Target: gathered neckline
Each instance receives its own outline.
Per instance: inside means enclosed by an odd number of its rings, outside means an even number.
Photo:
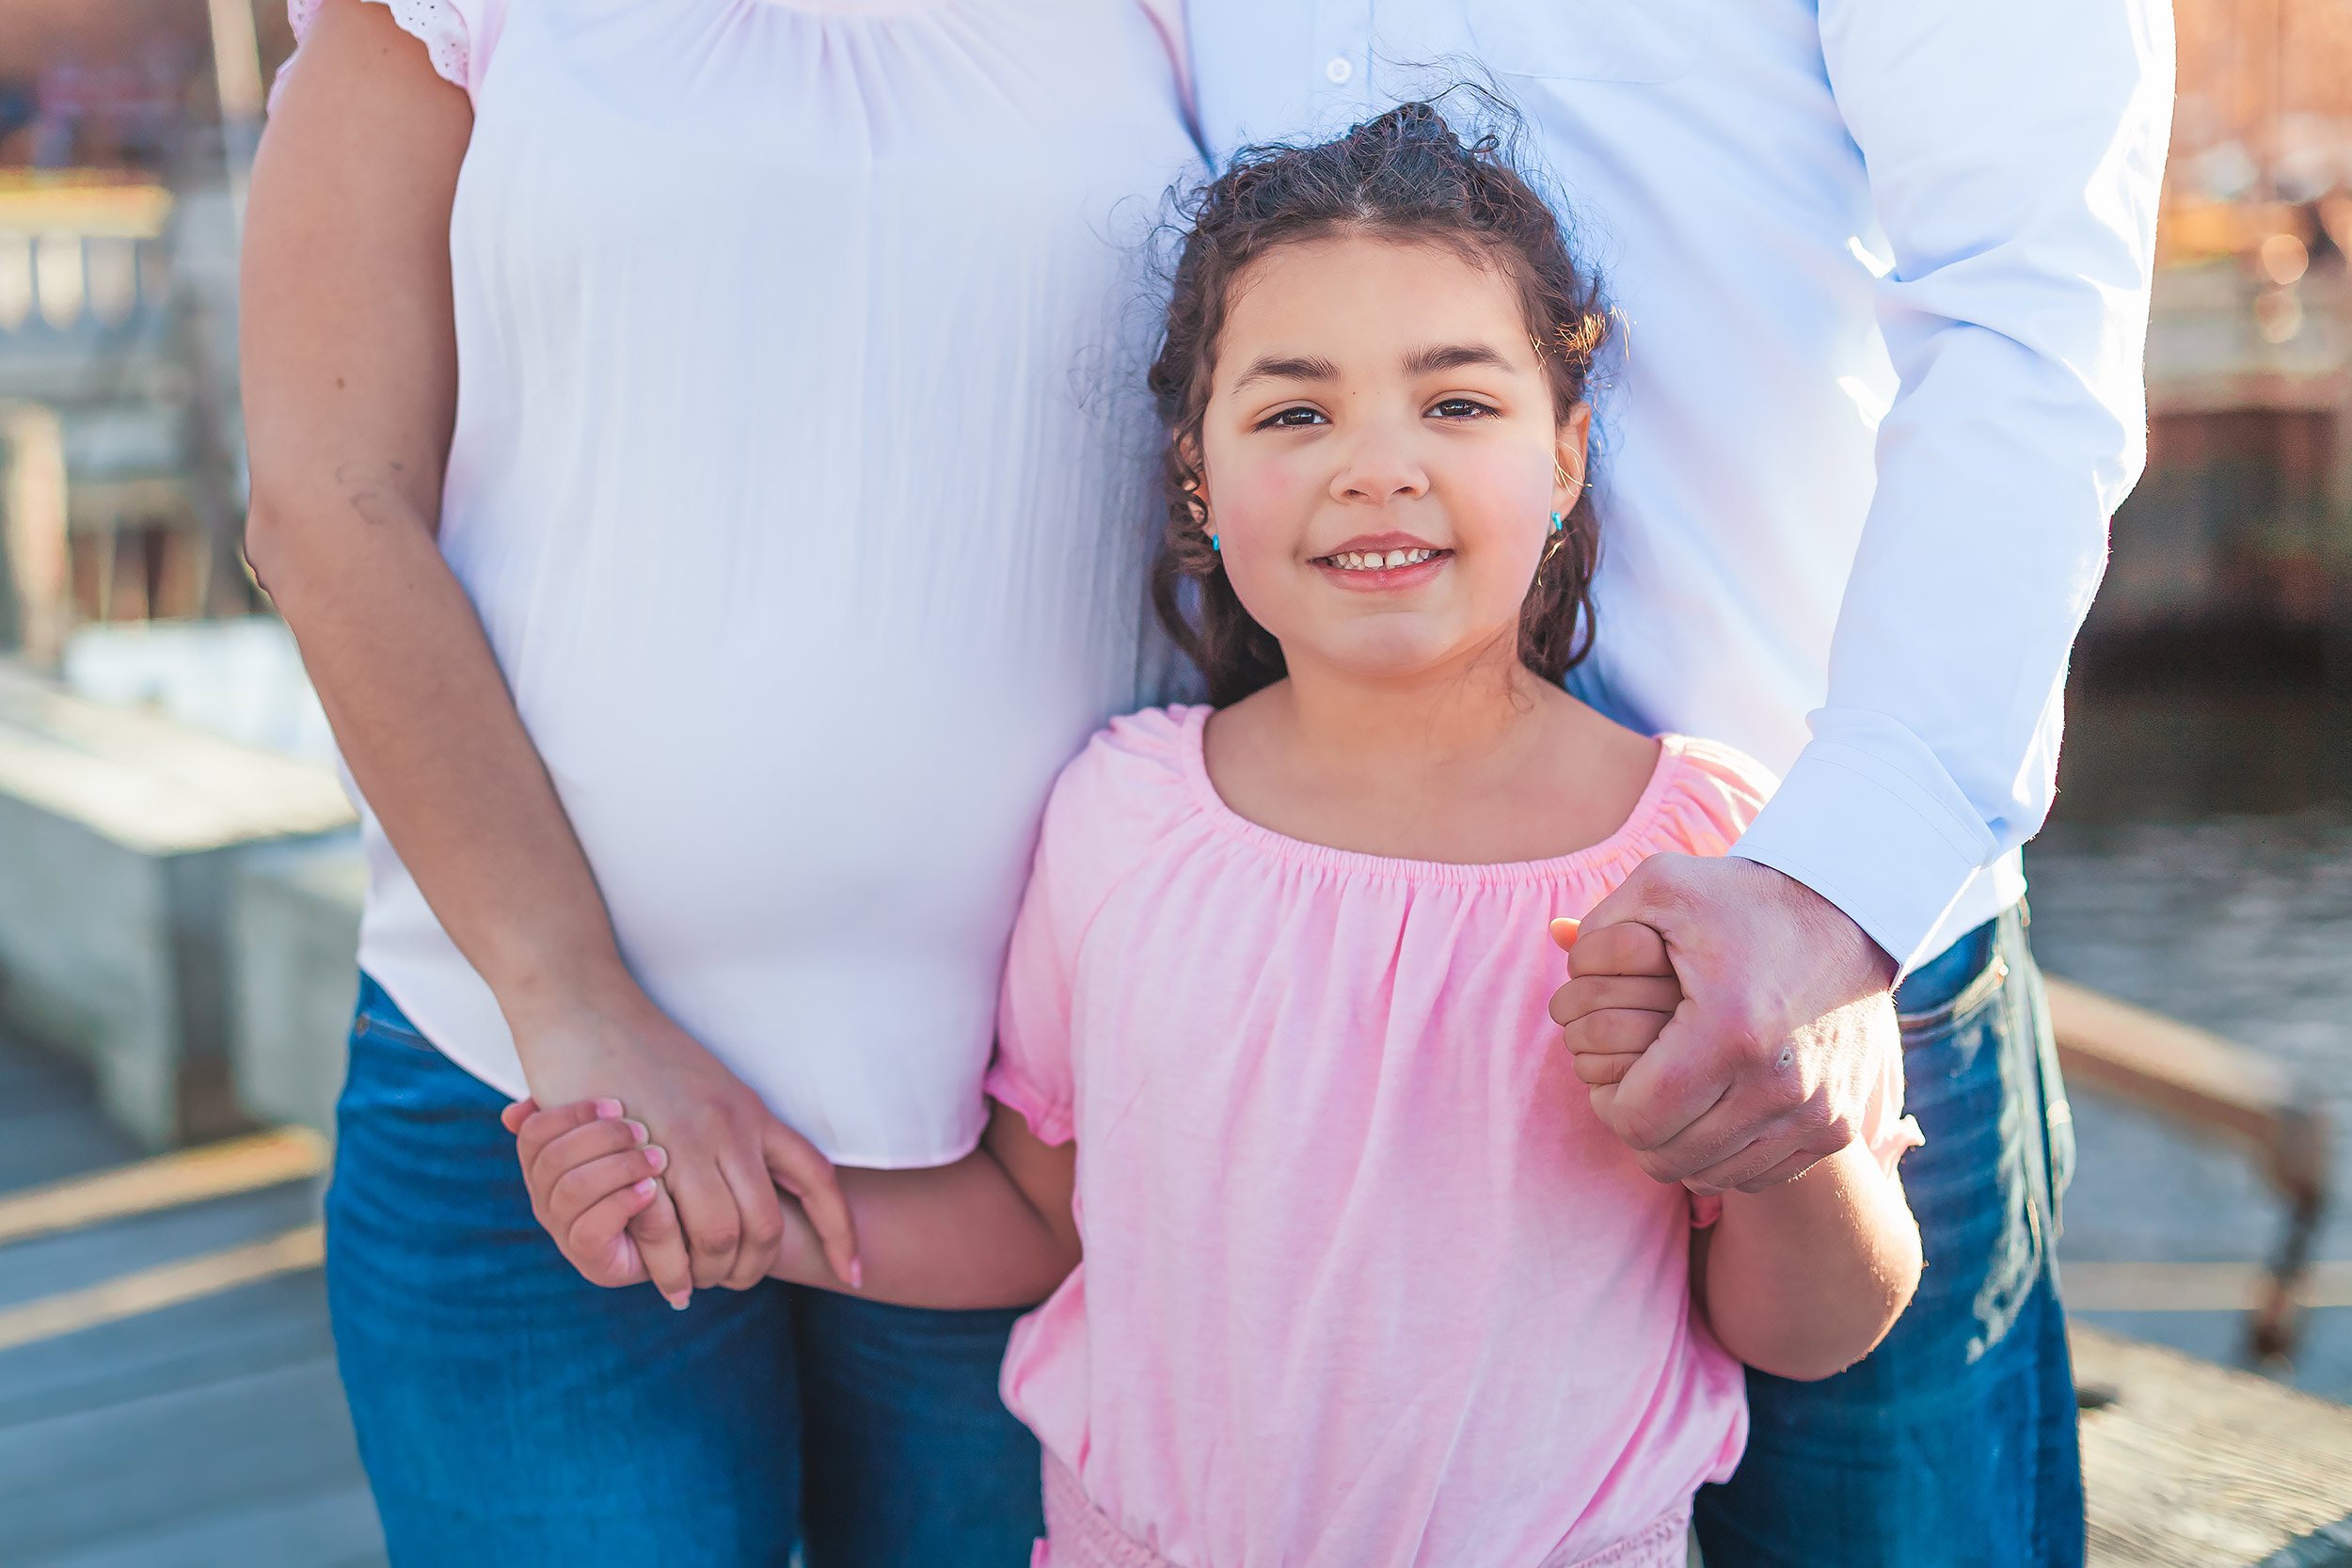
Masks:
[[[1623,859],[1648,836],[1684,764],[1686,737],[1671,734],[1659,736],[1659,757],[1644,788],[1625,821],[1607,837],[1581,849],[1541,860],[1494,863],[1456,863],[1391,857],[1312,843],[1273,830],[1242,816],[1225,801],[1208,772],[1205,757],[1205,725],[1214,709],[1204,704],[1184,711],[1179,747],[1183,770],[1199,810],[1214,828],[1277,857],[1384,879],[1451,884],[1488,884],[1541,881],[1595,870]]]

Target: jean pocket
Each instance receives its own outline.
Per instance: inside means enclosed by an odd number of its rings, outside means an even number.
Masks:
[[[1948,999],[1933,1006],[1897,1015],[1906,1051],[1947,1037],[1962,1023],[1998,997],[2010,974],[2006,957],[1994,947],[1980,969]]]
[[[387,1018],[374,1012],[363,1011],[355,1016],[352,1032],[355,1039],[378,1040],[437,1055],[438,1049],[404,1021]]]

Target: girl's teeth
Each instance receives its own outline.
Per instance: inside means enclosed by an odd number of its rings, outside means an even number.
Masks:
[[[1424,562],[1433,557],[1436,551],[1426,549],[1394,549],[1385,552],[1345,552],[1330,558],[1333,564],[1345,571],[1390,569]]]

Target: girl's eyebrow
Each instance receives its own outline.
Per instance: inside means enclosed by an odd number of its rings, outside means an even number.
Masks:
[[[1420,376],[1474,366],[1484,366],[1507,371],[1514,369],[1513,363],[1500,351],[1482,342],[1428,346],[1414,350],[1404,356],[1403,367],[1408,375]]]
[[[1233,385],[1236,391],[1258,380],[1272,379],[1314,382],[1327,382],[1338,379],[1339,373],[1336,366],[1328,359],[1308,356],[1267,356],[1255,360],[1249,368]]]
[[[1478,365],[1507,371],[1515,368],[1503,352],[1481,342],[1425,346],[1406,354],[1402,366],[1408,375],[1420,376]],[[1236,391],[1259,380],[1326,382],[1339,379],[1338,368],[1329,359],[1310,356],[1268,356],[1256,359],[1233,386]]]

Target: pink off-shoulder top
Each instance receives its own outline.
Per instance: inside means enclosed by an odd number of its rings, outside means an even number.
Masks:
[[[1729,1474],[1745,1439],[1742,1371],[1689,1309],[1690,1196],[1648,1179],[1594,1116],[1546,1008],[1564,964],[1547,931],[1553,915],[1582,915],[1651,852],[1722,853],[1763,803],[1772,779],[1729,748],[1671,736],[1631,816],[1608,841],[1554,860],[1482,866],[1389,860],[1295,841],[1242,819],[1219,800],[1202,762],[1203,707],[1148,711],[1112,723],[1057,784],[1010,950],[989,1088],[1051,1143],[1075,1138],[1084,1264],[1016,1330],[1003,1374],[1004,1397],[1047,1448],[1049,1497],[1184,1568],[1679,1562],[1692,1492]],[[1867,1133],[1888,1160],[1917,1138],[1900,1113],[1900,1062],[1890,1056]],[[1041,1560],[1094,1560],[1049,1545]]]

